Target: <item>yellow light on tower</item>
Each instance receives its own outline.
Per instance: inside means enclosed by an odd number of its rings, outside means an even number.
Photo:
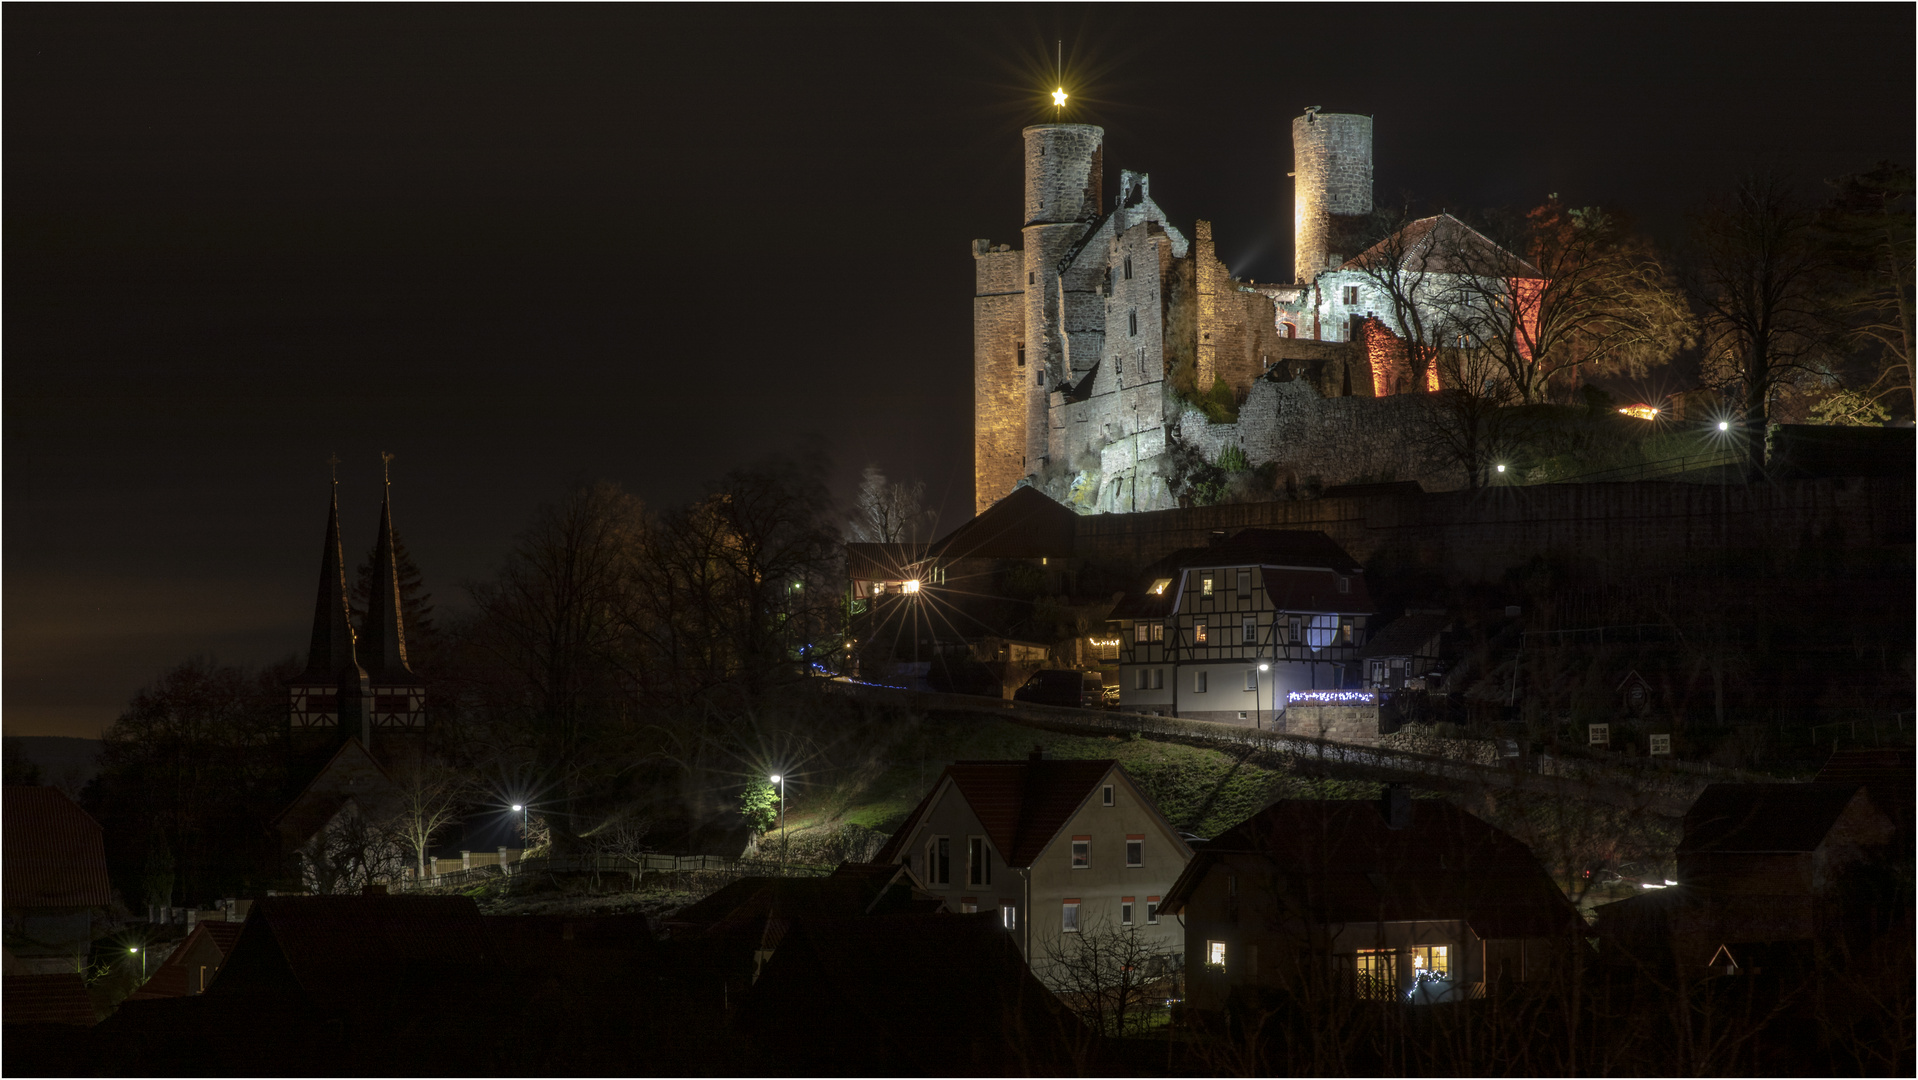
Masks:
[[[1068,95],[1064,92],[1062,86],[1052,93],[1053,102],[1056,109],[1062,109],[1067,99]]]

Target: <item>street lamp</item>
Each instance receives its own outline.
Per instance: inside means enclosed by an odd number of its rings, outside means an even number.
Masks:
[[[1260,696],[1261,687],[1255,689],[1255,730],[1262,728],[1262,700]],[[1264,674],[1270,670],[1270,664],[1262,662],[1257,666],[1260,673],[1259,681],[1263,683],[1267,681]],[[1274,707],[1276,712],[1276,698],[1274,694]]]
[[[774,774],[769,778],[772,783],[779,785],[779,823],[782,845],[782,860],[787,851],[784,821],[785,795],[785,780],[782,774]]]
[[[144,983],[146,976],[146,967],[145,963],[146,959],[145,952],[139,947],[129,947],[129,954],[139,954],[141,965],[141,978]]]
[[[514,812],[522,813],[522,846],[521,863],[526,858],[525,853],[530,847],[530,811],[529,806],[522,804],[513,804],[511,808]]]

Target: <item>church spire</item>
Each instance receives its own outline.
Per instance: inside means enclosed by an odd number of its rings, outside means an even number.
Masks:
[[[336,478],[332,484],[332,495],[322,555],[322,564],[307,669],[302,681],[331,682],[340,676],[349,674],[356,678],[361,674],[356,659],[355,641],[344,571],[339,520],[338,483]]]
[[[372,588],[364,623],[363,652],[370,677],[375,684],[403,684],[417,681],[408,663],[391,516],[390,476],[385,477],[385,489],[374,556]],[[394,455],[382,453],[383,467],[389,467]]]

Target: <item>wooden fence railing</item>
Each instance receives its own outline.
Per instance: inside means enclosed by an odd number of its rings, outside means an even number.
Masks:
[[[815,877],[829,875],[834,867],[767,859],[732,858],[724,856],[645,853],[636,855],[580,855],[538,856],[506,863],[444,873],[398,883],[401,889],[467,887],[488,881],[551,873],[627,875],[635,884],[651,876],[700,874],[734,878],[749,876],[790,877]]]

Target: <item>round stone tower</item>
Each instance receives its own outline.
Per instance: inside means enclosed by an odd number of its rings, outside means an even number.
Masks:
[[[1100,212],[1102,200],[1102,127],[1079,124],[1040,124],[1023,129],[1025,160],[1025,198],[1023,235],[1027,377],[1026,473],[1036,472],[1047,455],[1048,392],[1067,376],[1061,326],[1062,311],[1057,269],[1060,259]]]
[[[1324,114],[1313,107],[1291,123],[1295,166],[1295,278],[1300,283],[1310,283],[1319,272],[1359,253],[1338,250],[1338,218],[1371,213],[1373,203],[1372,117],[1350,114]]]

